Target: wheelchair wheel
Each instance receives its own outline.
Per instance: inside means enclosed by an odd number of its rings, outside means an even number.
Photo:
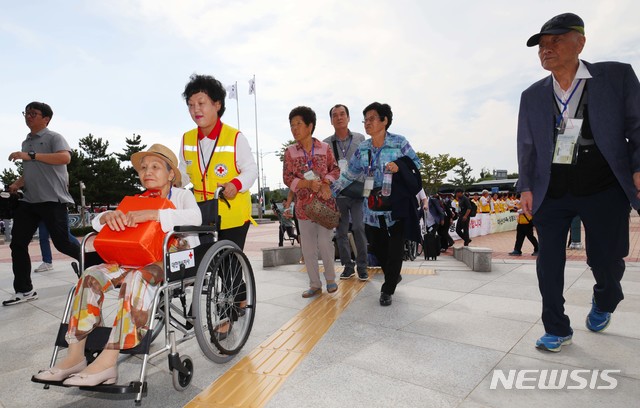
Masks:
[[[193,376],[194,365],[192,360],[189,356],[185,355],[180,358],[180,362],[183,367],[188,371],[188,374],[183,374],[175,369],[172,372],[172,380],[174,388],[178,391],[183,391],[189,387],[191,383]]]
[[[216,243],[206,252],[198,268],[193,297],[194,314],[196,319],[195,334],[202,351],[211,360],[217,363],[225,363],[231,359],[239,352],[246,342],[251,331],[255,314],[255,306],[256,298],[254,277],[251,266],[247,258],[237,245],[230,241],[224,240]]]

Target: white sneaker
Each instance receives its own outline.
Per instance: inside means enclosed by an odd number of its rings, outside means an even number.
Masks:
[[[48,263],[44,262],[33,271],[35,272],[43,272],[50,271],[54,269],[52,263]]]
[[[5,306],[9,306],[37,299],[38,297],[37,293],[36,292],[32,290],[31,292],[25,293],[17,293],[7,300],[2,302],[4,307]]]

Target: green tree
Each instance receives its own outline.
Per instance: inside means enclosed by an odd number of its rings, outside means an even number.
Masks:
[[[3,184],[3,186],[1,187],[8,186],[13,183],[13,182],[19,178],[21,171],[21,163],[15,163],[18,167],[18,172],[16,172],[12,169],[5,169],[3,170],[1,176],[0,174],[0,179]]]
[[[432,156],[423,152],[418,152],[416,153],[420,160],[422,165],[420,171],[425,190],[429,192],[434,192],[438,190],[443,183],[443,181],[449,171],[458,165],[462,158],[458,158],[452,157],[448,154],[440,154],[437,156]]]
[[[75,200],[79,203],[79,181],[83,181],[86,187],[84,194],[86,203],[95,203],[110,204],[119,202],[123,196],[135,191],[131,185],[127,184],[126,175],[119,162],[113,153],[107,153],[109,142],[90,134],[79,141],[80,150],[72,154],[72,160],[70,166],[70,190]]]
[[[456,177],[447,181],[457,187],[468,188],[471,184],[475,183],[475,179],[471,175],[472,169],[469,165],[463,157],[458,163],[452,170]]]
[[[285,150],[290,146],[296,143],[296,141],[292,139],[290,140],[289,140],[282,145],[279,151],[274,154],[279,158],[279,159],[281,162],[285,162],[284,161]]]
[[[142,144],[142,139],[140,135],[133,134],[133,138],[125,138],[126,145],[122,153],[115,153],[115,157],[125,166],[123,168],[125,180],[125,184],[124,188],[128,192],[124,195],[129,195],[137,193],[142,187],[139,180],[138,174],[131,164],[130,159],[131,155],[146,149],[148,145]]]
[[[492,171],[485,167],[483,167],[480,172],[480,177],[477,181],[493,180],[495,178]]]

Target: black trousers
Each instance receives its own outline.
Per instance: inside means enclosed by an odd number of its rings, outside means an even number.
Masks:
[[[538,242],[534,234],[534,224],[530,223],[528,224],[518,224],[516,230],[516,239],[514,247],[514,251],[521,251],[524,241],[525,237],[530,241],[534,248],[534,252],[538,251],[539,247]]]
[[[385,277],[385,281],[380,291],[390,295],[394,294],[397,283],[402,267],[404,252],[404,231],[403,220],[398,220],[389,228],[380,228],[367,226],[371,239],[370,243],[372,246],[373,251],[381,266]]]
[[[233,273],[241,270],[235,258],[232,258],[229,268],[232,272],[233,276],[226,275],[223,283],[224,287],[232,291],[236,303],[246,300],[246,286],[240,273]],[[239,246],[243,251],[250,223],[248,220],[246,223],[241,226],[220,231],[218,237],[219,240],[230,240]]]
[[[568,194],[558,199],[545,198],[540,207],[534,215],[539,242],[539,254],[537,260],[537,272],[542,300],[542,318],[546,332],[559,336],[567,336],[572,332],[569,318],[564,312],[564,271],[566,260],[566,245],[569,229],[574,216],[579,215],[585,227],[585,238],[587,258],[596,282],[593,288],[593,296],[599,308],[607,312],[614,312],[619,302],[624,298],[620,282],[625,270],[624,258],[629,253],[629,225],[630,207],[628,199],[621,188],[617,185],[609,189],[589,196],[579,197]]]
[[[285,232],[288,236],[288,237],[296,240],[298,239],[293,226],[285,226],[281,223],[279,227],[279,242],[278,247],[282,247],[284,243],[284,238]]]
[[[14,222],[12,230],[12,239],[10,244],[14,277],[13,285],[15,292],[30,292],[33,288],[31,277],[31,262],[28,247],[41,219],[45,224],[55,247],[58,251],[78,260],[80,256],[80,245],[76,242],[72,242],[69,237],[68,222],[68,216],[66,204],[57,202],[29,203],[21,201],[14,215]]]
[[[446,249],[453,246],[454,242],[449,234],[449,230],[451,225],[451,222],[449,218],[445,217],[444,223],[443,225],[439,225],[438,229],[438,233],[440,237],[441,241],[441,248]]]
[[[468,217],[466,221],[462,219],[462,216],[460,216],[457,221],[456,228],[456,232],[460,238],[464,241],[465,244],[470,241],[469,232],[469,219]]]

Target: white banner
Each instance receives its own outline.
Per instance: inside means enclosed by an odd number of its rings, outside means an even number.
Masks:
[[[469,223],[469,234],[470,238],[495,233],[516,230],[518,214],[509,212],[507,213],[503,213],[487,214],[483,213],[479,214],[475,217],[472,217]],[[454,221],[449,230],[450,236],[455,240],[460,240],[460,238],[455,231],[457,221]]]

